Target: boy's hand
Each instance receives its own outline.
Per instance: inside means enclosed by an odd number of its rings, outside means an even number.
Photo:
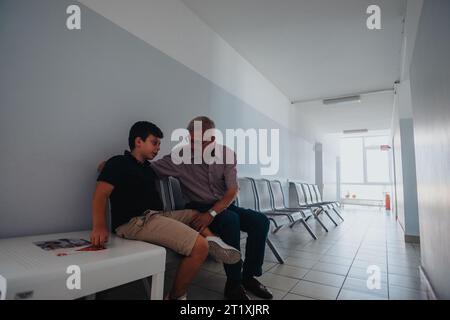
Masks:
[[[200,233],[203,232],[204,229],[209,226],[213,219],[213,218],[210,214],[206,213],[198,213],[191,222],[191,227]]]
[[[109,233],[107,229],[108,228],[102,227],[104,228],[94,228],[92,232],[91,233],[90,239],[92,244],[97,247],[105,246],[103,245],[108,241]]]

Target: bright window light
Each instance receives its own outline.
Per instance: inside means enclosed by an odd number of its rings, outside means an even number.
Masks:
[[[346,138],[341,140],[341,178],[342,182],[349,183],[364,183],[363,153],[363,143],[362,138]]]

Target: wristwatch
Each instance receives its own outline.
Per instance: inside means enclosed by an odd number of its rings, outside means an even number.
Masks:
[[[209,212],[208,213],[214,218],[217,214],[217,212],[215,210],[211,209],[207,211]]]

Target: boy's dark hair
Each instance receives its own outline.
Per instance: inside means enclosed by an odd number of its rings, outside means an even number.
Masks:
[[[135,147],[135,139],[139,137],[140,138],[144,141],[148,138],[149,135],[152,135],[158,138],[162,139],[163,137],[163,133],[159,127],[152,123],[147,121],[139,121],[134,124],[131,128],[129,134],[128,142],[129,142],[130,151],[134,149]]]

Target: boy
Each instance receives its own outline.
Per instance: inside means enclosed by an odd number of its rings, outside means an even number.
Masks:
[[[157,177],[149,163],[158,153],[163,134],[157,126],[150,122],[142,121],[134,124],[130,130],[129,137],[129,143],[130,151],[125,151],[124,155],[115,156],[109,159],[98,177],[92,205],[93,217],[93,228],[90,241],[96,246],[102,246],[107,242],[108,234],[105,214],[108,197],[111,201],[111,210],[112,228],[117,235],[128,239],[145,241],[164,246],[169,248],[184,256],[175,275],[175,279],[172,289],[167,298],[185,300],[187,287],[200,268],[209,253],[214,256],[216,260],[231,264],[240,261],[240,252],[212,234],[206,227],[200,234],[188,225],[200,213],[193,210],[182,210],[170,212],[162,212],[162,204],[156,189],[155,181]]]

